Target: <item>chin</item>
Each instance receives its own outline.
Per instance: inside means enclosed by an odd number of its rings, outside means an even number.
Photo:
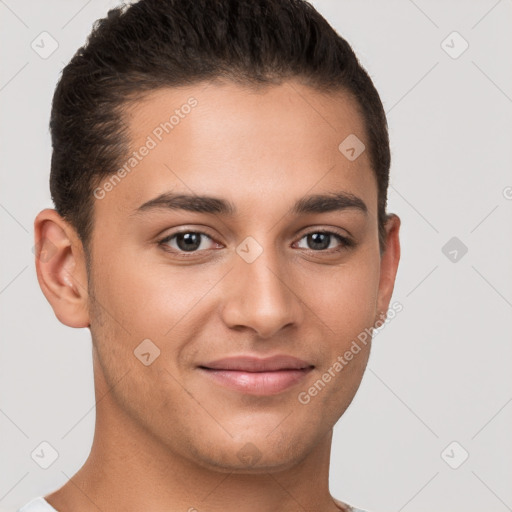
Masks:
[[[310,449],[304,444],[304,434],[298,435],[296,440],[290,433],[285,432],[280,435],[272,434],[272,439],[261,433],[244,436],[240,435],[233,439],[226,440],[200,447],[194,447],[193,452],[194,459],[207,469],[223,472],[235,472],[241,474],[255,474],[284,471],[295,466],[303,460],[314,447],[316,443],[312,442]]]

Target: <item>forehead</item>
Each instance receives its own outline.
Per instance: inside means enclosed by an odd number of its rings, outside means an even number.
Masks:
[[[116,172],[118,177],[105,179],[102,185],[110,181],[108,193],[95,205],[101,215],[101,209],[116,207],[116,211],[129,214],[142,203],[165,191],[222,197],[239,206],[241,211],[262,207],[278,210],[306,194],[343,190],[364,198],[370,211],[376,206],[376,185],[366,149],[355,159],[346,157],[347,144],[358,152],[364,147],[368,148],[363,121],[354,99],[347,92],[323,93],[293,81],[254,90],[229,82],[209,82],[187,87],[159,89],[130,105],[125,112],[130,151]]]

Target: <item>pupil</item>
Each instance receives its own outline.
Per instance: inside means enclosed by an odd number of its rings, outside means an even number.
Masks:
[[[178,234],[177,239],[177,243],[181,250],[192,251],[198,248],[200,244],[200,235],[197,233],[186,233],[182,234]]]
[[[313,246],[312,248],[310,244],[310,248],[317,249],[323,249],[328,248],[329,244],[329,234],[321,233],[314,233],[308,236],[308,238],[313,241]]]

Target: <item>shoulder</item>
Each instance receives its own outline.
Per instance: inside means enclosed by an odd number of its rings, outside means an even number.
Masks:
[[[58,512],[42,497],[38,497],[33,499],[29,502],[20,508],[17,512]]]

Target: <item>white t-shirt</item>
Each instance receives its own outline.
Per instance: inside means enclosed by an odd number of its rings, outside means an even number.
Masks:
[[[58,512],[42,497],[37,497],[26,504],[16,512]]]
[[[18,510],[17,512],[58,512],[42,497],[37,497],[29,502]],[[350,512],[366,512],[366,511],[359,509],[354,508],[350,508]],[[340,506],[345,505],[341,502],[335,500]]]

